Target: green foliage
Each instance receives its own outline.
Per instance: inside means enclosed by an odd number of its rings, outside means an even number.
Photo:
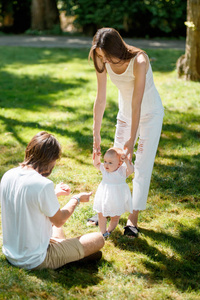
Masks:
[[[98,28],[105,27],[112,27],[129,36],[142,37],[147,36],[151,37],[160,36],[185,36],[185,31],[186,33],[184,22],[186,19],[186,1],[178,0],[122,0],[101,0],[97,1],[89,0],[62,0],[63,4],[65,7],[68,15],[72,15],[76,16],[74,24],[79,27],[83,27],[83,32],[86,33],[94,34]]]
[[[13,24],[5,25],[1,27],[1,31],[3,31],[7,33],[9,32],[16,33],[21,33],[30,28],[31,18],[31,8],[30,10],[31,4],[31,0],[0,0],[0,17],[1,21],[8,17],[12,19],[13,19]]]
[[[118,226],[107,241],[103,250],[103,259],[97,264],[83,265],[76,263],[68,265],[58,270],[28,271],[16,268],[9,264],[0,250],[0,299],[88,299],[167,300],[200,300],[200,253],[199,249],[200,237],[200,191],[199,180],[200,158],[199,150],[200,134],[200,127],[199,123],[200,113],[199,83],[184,81],[177,78],[176,69],[176,61],[182,52],[171,49],[167,50],[147,50],[148,55],[153,58],[154,79],[165,108],[164,124],[153,171],[147,207],[139,216],[140,237],[134,240],[123,236],[123,228],[126,223],[128,214],[122,215]],[[0,84],[1,88],[0,101],[0,177],[9,169],[18,165],[23,159],[26,145],[37,131],[45,130],[55,135],[62,145],[62,156],[49,178],[56,183],[63,181],[69,183],[73,194],[83,190],[95,192],[102,176],[92,165],[92,131],[93,115],[92,110],[96,92],[96,79],[93,64],[87,62],[88,49],[73,49],[0,47]],[[117,111],[117,103],[118,93],[112,82],[108,79],[107,106],[102,125],[102,153],[113,144]],[[93,195],[89,203],[78,206],[74,213],[64,226],[64,230],[68,238],[100,230],[86,226],[86,219],[93,215]],[[61,197],[59,200],[62,207],[70,197]],[[0,225],[0,249],[2,244],[2,234]],[[131,179],[128,183],[132,190]]]

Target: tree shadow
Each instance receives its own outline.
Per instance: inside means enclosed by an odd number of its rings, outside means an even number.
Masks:
[[[146,49],[146,51],[150,59],[150,61],[152,66],[153,72],[161,72],[165,73],[174,71],[176,68],[176,62],[181,55],[184,54],[184,51],[171,49]]]
[[[135,239],[131,239],[125,236],[120,236],[118,239],[114,238],[112,240],[116,247],[131,252],[137,253],[144,256],[140,259],[142,263],[149,272],[149,276],[150,280],[160,281],[168,279],[181,291],[184,292],[188,290],[193,290],[198,291],[200,287],[200,274],[199,270],[200,266],[200,254],[199,250],[200,234],[199,235],[200,227],[200,219],[197,219],[196,228],[187,228],[179,224],[179,235],[174,236],[163,232],[158,232],[151,230],[140,228],[142,234],[141,238]],[[148,242],[145,237],[152,239],[154,241],[154,245],[160,245],[164,244],[165,252],[159,249]],[[171,254],[171,249],[173,250],[173,254]]]
[[[14,65],[33,65],[38,64],[43,65],[51,63],[55,64],[60,63],[65,63],[70,62],[77,59],[83,59],[83,60],[87,59],[89,50],[85,49],[67,48],[68,49],[60,48],[41,48],[21,47],[1,47],[0,59],[1,57],[0,63],[0,67],[4,67],[4,66],[13,64]]]
[[[56,105],[55,96],[57,92],[63,91],[67,91],[82,87],[82,88],[89,82],[84,78],[78,77],[70,79],[67,82],[59,80],[59,81],[47,75],[43,76],[29,76],[25,75],[17,76],[9,73],[5,72],[0,72],[0,76],[6,81],[10,83],[7,85],[7,89],[2,89],[0,97],[0,107],[3,108],[13,108],[11,109],[20,108],[32,111],[39,111],[43,108],[48,108],[52,107],[59,111],[65,111],[67,110],[75,113],[75,109],[69,105],[67,106]]]
[[[89,286],[93,286],[98,284],[103,280],[98,274],[98,269],[106,262],[103,258],[99,262],[95,262],[85,263],[76,262],[70,263],[56,270],[50,270],[50,269],[39,271],[38,270],[32,271],[29,272],[29,276],[31,275],[36,276],[42,280],[46,281],[55,282],[56,282],[62,285],[65,289],[69,289],[73,287],[87,288]]]
[[[179,201],[183,201],[183,197],[185,197],[185,201],[189,201],[190,203],[193,198],[193,204],[200,205],[198,202],[200,199],[200,191],[198,183],[199,183],[199,172],[200,164],[199,162],[200,158],[200,154],[195,155],[189,155],[178,157],[180,156],[168,155],[163,156],[173,161],[172,165],[166,165],[155,163],[155,165],[152,177],[151,188],[156,189],[163,193],[171,199],[172,193],[175,202]],[[191,200],[190,195],[192,198]],[[191,183],[194,182],[194,184]]]
[[[58,105],[54,97],[58,91],[67,91],[72,92],[77,88],[84,88],[88,82],[85,78],[79,77],[73,77],[67,81],[61,80],[57,80],[50,75],[40,76],[31,76],[26,75],[18,76],[5,71],[1,72],[1,81],[9,82],[10,94],[3,89],[0,98],[0,104],[2,108],[20,108],[30,111],[38,112],[47,108],[51,108],[58,112],[70,112],[70,117],[56,121],[56,124],[44,125],[38,121],[34,122],[21,120],[3,115],[0,118],[5,127],[5,131],[13,134],[14,139],[24,147],[26,146],[26,142],[21,136],[19,128],[45,130],[55,134],[72,138],[78,149],[92,151],[92,121],[93,115],[92,111],[93,103],[91,102],[85,110],[84,103],[75,108],[66,101],[66,105]],[[199,154],[189,155],[168,154],[166,150],[175,149],[179,147],[191,147],[191,140],[196,147],[199,142],[200,135],[197,130],[192,129],[188,126],[190,122],[197,125],[199,121],[199,114],[189,113],[179,113],[179,111],[170,111],[166,110],[162,134],[158,150],[158,156],[171,160],[174,164],[161,164],[157,162],[155,164],[152,177],[151,186],[166,192],[173,190],[174,195],[192,195],[192,185],[189,185],[192,179],[198,182]],[[11,64],[22,64],[26,65],[33,64],[64,63],[74,60],[81,59],[85,62],[87,58],[87,51],[76,49],[37,49],[27,48],[25,52],[18,48],[9,49],[9,50],[0,63],[2,67]],[[115,129],[116,119],[118,108],[117,99],[111,99],[108,96],[108,101],[102,124],[102,153],[104,153],[109,145],[113,144]],[[179,57],[181,51],[165,50],[152,50],[148,50],[152,57],[155,53],[159,58],[159,61],[153,62],[155,70],[164,72],[170,71],[174,68],[176,60],[176,56]],[[27,98],[21,102],[21,95],[27,94]],[[195,193],[198,197],[199,190],[197,187]],[[77,158],[81,164],[85,162],[81,159]],[[76,130],[73,125],[78,123]],[[184,171],[187,176],[182,176]],[[170,124],[167,120],[172,120]],[[163,64],[158,63],[162,60]],[[168,63],[165,62],[164,57]]]
[[[200,153],[196,153],[196,151],[192,154],[184,150],[194,148],[198,149],[200,138],[200,131],[193,129],[188,125],[191,123],[196,127],[198,127],[199,121],[199,115],[192,113],[183,113],[179,114],[177,111],[168,112],[165,117],[160,141],[157,155],[158,159],[155,163],[152,176],[151,187],[168,195],[173,195],[174,201],[179,201],[179,198],[184,196],[193,198],[196,203],[200,198],[200,185],[198,184],[199,180],[200,158]],[[178,123],[168,123],[165,120],[173,120],[176,119]],[[164,163],[160,163],[159,157],[166,162]]]
[[[2,116],[0,116],[0,120],[4,123],[6,131],[12,132],[13,135],[18,142],[23,145],[26,146],[27,143],[20,138],[17,130],[14,128],[20,125],[24,128],[27,128],[38,129],[38,131],[45,130],[52,133],[56,134],[60,134],[60,135],[72,137],[79,143],[81,147],[86,148],[84,147],[88,148],[88,145],[85,145],[84,141],[82,141],[83,137],[83,133],[82,133],[78,131],[74,131],[74,132],[68,128],[64,128],[57,126],[42,126],[37,122],[29,122],[25,121],[25,122],[10,118],[6,118]],[[84,136],[84,140],[88,140],[90,136],[86,133]]]
[[[91,286],[98,285],[103,279],[99,274],[98,269],[106,264],[111,266],[112,262],[108,262],[103,258],[99,261],[93,261],[87,263],[73,262],[66,265],[58,269],[54,270],[50,269],[38,270],[25,270],[11,265],[4,257],[0,257],[1,266],[4,270],[4,274],[5,278],[9,278],[9,280],[4,282],[1,286],[1,292],[9,291],[8,297],[14,295],[12,294],[23,296],[23,283],[26,288],[25,291],[29,292],[34,285],[34,293],[38,291],[38,296],[40,296],[41,289],[41,285],[40,280],[42,281],[42,289],[45,293],[44,299],[49,296],[47,295],[55,294],[59,285],[59,296],[62,295],[64,300],[67,292],[68,293],[71,288],[79,289],[81,288],[85,289]],[[10,281],[15,283],[10,287]],[[26,282],[28,278],[28,283]],[[39,280],[34,279],[38,278]]]

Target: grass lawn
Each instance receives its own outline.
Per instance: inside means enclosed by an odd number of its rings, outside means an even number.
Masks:
[[[9,265],[0,250],[0,299],[124,299],[185,300],[200,299],[200,184],[199,180],[200,162],[200,83],[188,82],[178,79],[175,68],[176,60],[183,52],[171,50],[146,50],[152,60],[155,82],[162,98],[165,109],[164,125],[152,177],[147,209],[139,216],[140,238],[132,240],[123,236],[123,227],[126,223],[128,214],[123,214],[117,228],[106,242],[102,260],[95,265],[87,265],[73,264],[55,271],[50,270],[40,271],[24,271]],[[55,183],[63,181],[70,185],[73,193],[81,191],[96,191],[102,175],[92,166],[92,112],[96,91],[96,80],[93,65],[87,61],[88,49],[47,49],[7,47],[0,47],[0,53],[0,178],[9,169],[16,166],[23,160],[25,148],[30,139],[39,131],[45,130],[55,135],[62,145],[63,155],[50,177]],[[107,106],[102,125],[102,152],[113,144],[117,107],[117,91],[109,79],[108,81]],[[90,203],[80,205],[64,227],[66,234],[71,237],[98,230],[98,228],[86,227],[86,219],[93,215],[92,205],[93,195]],[[61,207],[68,201],[70,196],[60,199]],[[0,230],[0,249],[2,244],[2,234]],[[131,177],[127,181],[132,190]]]

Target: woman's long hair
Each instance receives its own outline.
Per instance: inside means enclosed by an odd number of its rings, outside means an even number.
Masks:
[[[122,61],[123,60],[129,60],[134,57],[140,52],[144,52],[144,51],[138,48],[129,45],[124,42],[120,34],[115,29],[111,28],[100,28],[96,33],[93,39],[93,41],[92,46],[89,53],[89,59],[92,58],[94,63],[95,68],[99,73],[103,72],[105,68],[105,64],[103,61],[100,67],[97,61],[97,57],[96,48],[100,48],[104,53],[111,63],[118,63]],[[112,58],[116,58],[120,60],[118,61],[112,62]]]
[[[44,131],[42,131],[35,135],[31,140],[27,146],[26,150],[25,151],[25,157],[24,161],[20,164],[23,167],[27,166],[31,166],[33,169],[37,169],[38,172],[44,176],[48,176],[51,173],[52,169],[51,164],[55,161],[60,157],[61,153],[61,147],[59,143],[54,136]]]

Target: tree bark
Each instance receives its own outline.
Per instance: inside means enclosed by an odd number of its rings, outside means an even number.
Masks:
[[[199,81],[200,81],[200,0],[187,0],[187,23],[186,21],[187,30],[186,47],[185,54],[180,57],[177,62],[177,67],[178,75],[179,77],[183,76],[186,80]]]
[[[52,29],[56,26],[55,25],[59,26],[59,30],[60,29],[60,25],[59,12],[57,6],[56,0],[32,0],[31,11],[31,29],[34,30],[47,30]]]

